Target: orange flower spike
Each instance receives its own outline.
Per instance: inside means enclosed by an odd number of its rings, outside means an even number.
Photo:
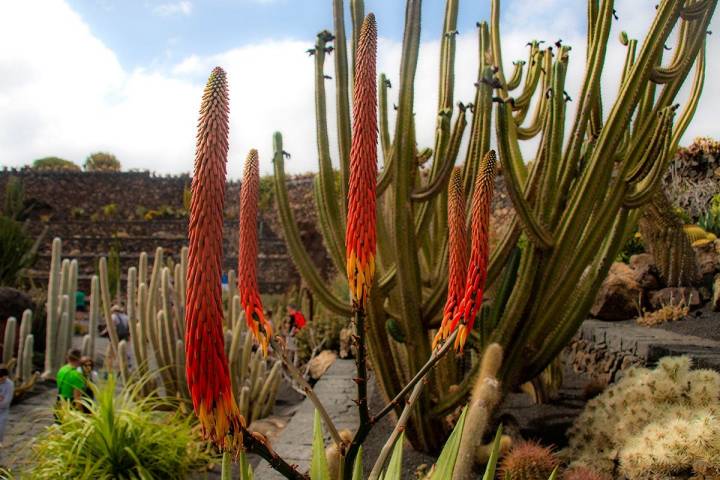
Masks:
[[[245,311],[247,324],[266,356],[270,337],[272,333],[272,328],[270,323],[265,317],[256,277],[258,250],[257,221],[259,193],[259,166],[257,150],[253,149],[249,153],[246,159],[240,193],[238,284],[238,289],[241,303]]]
[[[464,294],[467,269],[467,259],[466,222],[465,211],[466,207],[463,188],[462,172],[461,168],[454,168],[449,182],[448,211],[448,290],[447,298],[443,312],[443,317],[441,325],[433,341],[432,349],[449,336],[451,331],[450,326]]]
[[[376,197],[377,157],[377,125],[376,64],[377,32],[375,18],[371,12],[366,17],[362,25],[357,50],[354,88],[353,95],[353,131],[350,154],[350,169],[346,239],[347,271],[350,292],[354,308],[363,310],[367,301],[373,280],[375,268],[376,242]]]
[[[221,284],[222,268],[223,213],[228,145],[228,96],[225,72],[217,66],[212,72],[205,88],[200,109],[190,210],[186,313],[186,370],[188,387],[205,436],[222,448],[228,447],[227,440],[235,425],[242,421],[232,393],[228,365],[223,343],[223,313]]]
[[[451,332],[458,326],[459,332],[454,345],[456,350],[461,351],[473,326],[475,318],[481,307],[485,285],[489,252],[489,224],[490,210],[493,194],[496,169],[496,153],[491,150],[485,157],[480,170],[477,175],[471,208],[471,255],[465,285],[464,295],[459,306],[455,311],[450,329]]]

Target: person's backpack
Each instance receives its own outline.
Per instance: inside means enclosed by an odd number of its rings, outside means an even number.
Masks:
[[[118,321],[116,327],[117,332],[119,340],[127,340],[130,338],[130,334],[128,320],[129,322],[127,315],[122,314],[118,314]]]

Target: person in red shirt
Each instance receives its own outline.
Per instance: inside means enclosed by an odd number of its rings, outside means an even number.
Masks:
[[[301,311],[297,310],[292,304],[287,307],[287,311],[289,316],[290,333],[294,336],[298,331],[305,327],[307,321]]]
[[[287,306],[288,316],[286,320],[286,331],[287,329],[286,346],[290,359],[295,366],[298,362],[297,349],[297,344],[294,337],[306,324],[306,320],[302,312],[296,309],[295,305],[291,304]]]

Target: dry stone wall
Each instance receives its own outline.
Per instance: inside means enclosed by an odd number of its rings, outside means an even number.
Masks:
[[[7,179],[14,175],[23,180],[26,203],[32,206],[28,231],[37,236],[47,227],[33,275],[40,280],[47,277],[52,238],[57,236],[63,239],[63,256],[79,258],[81,287],[86,288],[99,258],[107,254],[113,246],[119,251],[122,271],[137,263],[140,252],[147,251],[150,255],[161,245],[169,255],[176,255],[187,242],[187,217],[182,200],[191,180],[188,175],[160,176],[147,172],[84,172],[38,171],[26,168],[0,170],[0,195],[4,195]],[[287,252],[274,203],[270,196],[261,209],[258,223],[260,248],[258,273],[261,292],[266,293],[279,293],[300,282],[300,277]],[[288,195],[300,229],[303,242],[317,266],[326,277],[332,275],[333,268],[316,225],[317,221],[312,193],[312,175],[301,175],[288,180]],[[237,267],[237,223],[240,182],[227,183],[226,193],[224,254],[226,269]]]

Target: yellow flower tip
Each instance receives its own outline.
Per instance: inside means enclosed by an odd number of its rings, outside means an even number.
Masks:
[[[468,334],[468,330],[465,324],[460,324],[458,327],[458,334],[455,341],[454,346],[455,350],[459,353],[462,353],[467,339]]]

